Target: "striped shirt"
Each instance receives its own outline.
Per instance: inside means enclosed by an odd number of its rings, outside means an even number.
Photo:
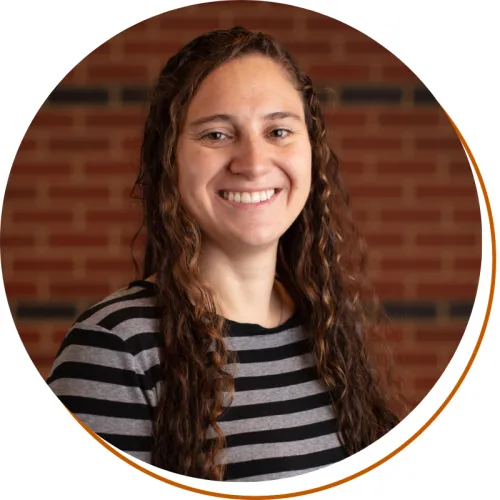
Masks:
[[[330,394],[317,376],[306,334],[296,316],[275,328],[267,328],[254,324],[245,324],[228,321],[227,348],[236,353],[235,391],[233,400],[218,422],[228,442],[222,458],[227,465],[225,481],[254,481],[284,478],[312,471],[346,458],[346,454],[338,439],[337,424],[331,405]],[[155,298],[155,285],[139,279],[112,294],[80,315],[67,334],[58,352],[47,382],[66,408],[103,439],[122,451],[148,463],[151,459],[153,414],[161,392],[162,383],[160,366],[162,339],[159,330],[159,311]]]

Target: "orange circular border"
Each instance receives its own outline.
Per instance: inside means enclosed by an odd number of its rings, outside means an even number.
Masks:
[[[473,164],[474,169],[479,181],[486,205],[491,234],[492,254],[492,274],[487,308],[480,335],[467,365],[452,391],[438,409],[424,425],[406,441],[392,452],[365,469],[335,482],[315,488],[291,493],[266,496],[258,495],[236,495],[213,492],[181,484],[163,477],[135,463],[117,451],[80,421],[70,412],[77,422],[91,435],[106,448],[122,460],[139,470],[154,478],[171,485],[188,491],[219,498],[242,500],[266,500],[292,498],[306,495],[332,488],[361,476],[374,469],[387,461],[405,448],[427,429],[433,421],[437,418],[454,396],[471,368],[483,339],[490,316],[495,287],[496,267],[496,243],[493,216],[491,207],[484,182],[476,162],[468,145],[450,116],[445,112],[449,120]]]

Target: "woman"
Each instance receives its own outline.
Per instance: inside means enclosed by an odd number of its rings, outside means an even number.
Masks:
[[[158,78],[144,132],[138,186],[142,188],[144,223],[148,237],[143,278],[114,293],[79,317],[60,348],[48,383],[68,409],[92,430],[118,448],[166,470],[206,479],[251,481],[292,476],[334,463],[368,446],[399,422],[380,372],[376,372],[367,329],[371,328],[361,300],[369,298],[364,281],[363,251],[351,219],[348,196],[341,181],[337,159],[328,145],[324,122],[311,81],[270,36],[235,28],[200,35],[170,59]]]

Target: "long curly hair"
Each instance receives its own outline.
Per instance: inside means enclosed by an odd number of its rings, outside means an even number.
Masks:
[[[176,144],[188,104],[207,75],[223,64],[250,54],[260,54],[270,58],[287,71],[291,81],[302,97],[312,152],[312,186],[305,206],[296,220],[279,241],[276,275],[295,302],[296,310],[309,337],[319,376],[330,390],[333,408],[338,421],[339,436],[348,454],[353,454],[377,440],[401,420],[390,368],[376,332],[383,315],[366,277],[365,247],[352,220],[349,197],[340,174],[338,159],[329,145],[319,101],[310,78],[300,70],[294,59],[268,35],[237,27],[206,33],[193,40],[167,61],[153,90],[141,150],[141,168],[134,189],[140,188],[147,239],[143,269],[143,278],[155,274],[162,338],[162,382],[154,426],[153,464],[170,471],[203,479],[224,480],[225,467],[218,454],[225,448],[225,438],[217,422],[234,390],[234,379],[228,367],[237,360],[225,345],[226,323],[217,313],[213,293],[200,275],[199,262],[202,240],[199,226],[188,214],[181,203],[176,165]],[[209,430],[216,438],[207,439]]]

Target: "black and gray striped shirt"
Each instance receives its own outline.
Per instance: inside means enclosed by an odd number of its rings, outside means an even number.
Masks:
[[[227,464],[226,481],[256,481],[283,478],[312,471],[343,459],[347,456],[338,439],[336,420],[330,405],[330,395],[317,376],[305,333],[297,317],[293,317],[278,327],[270,329],[252,324],[243,324],[229,321],[228,348],[236,352],[235,394],[231,404],[219,421],[227,440],[227,447],[223,456]],[[47,383],[62,402],[76,417],[102,438],[122,451],[150,464],[151,457],[153,412],[159,397],[162,382],[160,365],[162,340],[160,335],[154,283],[138,280],[116,292],[83,313],[68,332],[58,352]]]

